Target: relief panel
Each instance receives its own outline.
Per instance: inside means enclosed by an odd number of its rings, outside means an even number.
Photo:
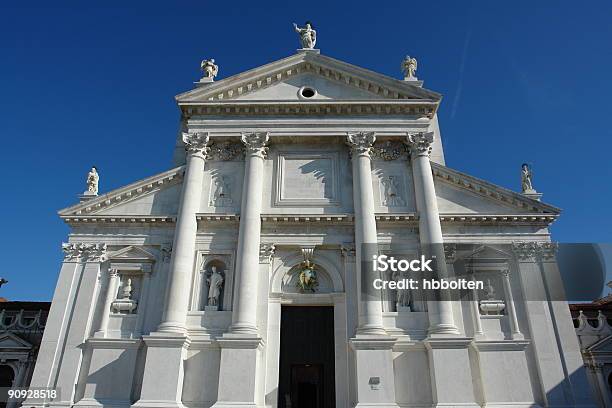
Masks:
[[[274,198],[274,206],[337,206],[340,202],[340,184],[339,179],[338,152],[301,152],[297,153],[279,152],[276,164],[277,168]]]

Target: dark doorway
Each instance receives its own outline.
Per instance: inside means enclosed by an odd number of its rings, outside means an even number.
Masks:
[[[6,407],[6,402],[8,398],[8,389],[13,386],[14,378],[15,374],[13,368],[7,365],[0,365],[0,387],[2,387],[0,404],[0,408]]]
[[[281,335],[279,381],[278,408],[335,408],[334,330],[333,307],[313,307],[283,306],[281,316]]]

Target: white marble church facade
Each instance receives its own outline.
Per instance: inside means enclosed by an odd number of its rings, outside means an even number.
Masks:
[[[472,407],[593,406],[567,303],[527,300],[525,290],[559,283],[548,226],[559,216],[559,210],[530,196],[514,192],[446,167],[436,113],[442,98],[411,75],[398,80],[321,55],[317,50],[299,50],[295,55],[215,82],[216,68],[191,91],[176,96],[183,120],[175,151],[176,168],[104,194],[83,196],[83,201],[59,213],[72,228],[31,386],[59,388],[60,397],[52,401],[28,400],[24,406],[147,408],[176,407],[297,407],[290,390],[280,396],[283,307],[327,307],[333,311],[333,378],[325,378],[326,387],[333,383],[333,404],[338,407]],[[396,294],[384,292],[378,300],[363,299],[360,293],[362,243],[378,243],[381,249],[399,256],[415,255],[422,244],[445,244],[446,268],[452,270],[454,260],[470,256],[474,272],[487,274],[496,286],[503,313],[484,314],[475,293],[463,301],[413,302],[409,307],[397,305]],[[307,258],[316,265],[319,285],[313,293],[296,288],[300,264]],[[465,254],[452,244],[483,243],[475,253]]]

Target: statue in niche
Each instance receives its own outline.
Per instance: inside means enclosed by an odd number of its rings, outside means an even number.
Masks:
[[[211,272],[206,281],[208,286],[207,302],[207,306],[212,306],[218,310],[219,302],[220,297],[224,282],[224,278],[221,272],[218,271],[216,266],[213,265],[211,268]]]
[[[203,73],[203,77],[206,78],[211,78],[211,79],[217,76],[218,72],[218,65],[215,64],[215,60],[213,59],[206,59],[201,61],[201,69]]]
[[[218,207],[224,207],[232,205],[231,190],[230,183],[227,176],[222,176],[214,179],[215,188],[211,205]]]
[[[406,288],[402,289],[396,289],[396,311],[412,311],[412,299],[411,292],[410,288]],[[410,278],[408,271],[402,271],[397,271],[393,272],[392,280],[398,281]]]
[[[316,32],[313,28],[311,22],[307,21],[304,28],[298,27],[296,23],[293,23],[294,29],[299,35],[301,43],[303,49],[314,49],[316,42]]]
[[[87,178],[86,182],[87,184],[87,193],[94,195],[98,195],[99,175],[95,166],[93,166],[89,172]]]
[[[532,193],[536,191],[533,189],[532,180],[532,172],[531,168],[528,163],[523,163],[521,167],[522,168],[521,173],[521,184],[522,192],[525,193]]]
[[[405,80],[415,80],[417,79],[415,75],[416,74],[417,66],[417,62],[416,58],[407,55],[402,62],[401,68],[405,76]]]
[[[383,178],[382,182],[384,189],[384,197],[383,205],[390,207],[404,206],[405,204],[401,197],[399,195],[399,189],[397,180],[396,176],[390,176]]]

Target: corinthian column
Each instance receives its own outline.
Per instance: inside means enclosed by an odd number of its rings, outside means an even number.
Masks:
[[[432,171],[429,157],[433,140],[433,132],[425,133],[408,134],[406,142],[410,149],[412,170],[414,182],[416,203],[419,219],[419,233],[421,245],[427,256],[436,258],[437,278],[448,278],[443,243],[443,238]],[[429,334],[459,334],[454,322],[452,304],[449,300],[429,300],[428,305],[428,314],[430,322]],[[441,299],[448,298],[442,295]]]
[[[169,271],[170,277],[168,297],[164,312],[163,320],[158,329],[163,332],[185,333],[186,316],[188,309],[189,291],[195,252],[195,246],[197,227],[196,214],[199,209],[201,198],[205,159],[209,149],[207,145],[209,141],[209,136],[207,132],[191,132],[182,134],[187,152],[186,168],[182,187],[179,211],[176,225],[173,246],[173,252]]]
[[[231,333],[257,334],[256,316],[257,304],[257,286],[260,244],[261,214],[264,171],[264,161],[267,150],[266,145],[269,141],[268,132],[255,132],[257,133],[242,134],[242,141],[246,147],[245,172],[243,187],[237,252],[235,290],[237,295],[234,296]]]
[[[374,132],[348,133],[347,143],[351,149],[353,185],[353,196],[355,220],[355,232],[356,264],[358,280],[360,285],[359,316],[359,323],[357,334],[385,334],[382,318],[382,306],[379,292],[373,288],[372,281],[379,276],[373,276],[373,271],[367,266],[371,265],[372,256],[378,254],[377,247],[377,231],[375,217],[370,151],[375,139]]]

